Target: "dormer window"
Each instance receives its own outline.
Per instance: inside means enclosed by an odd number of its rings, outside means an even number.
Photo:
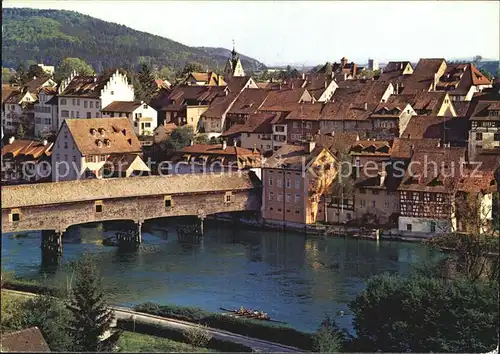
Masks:
[[[109,139],[105,139],[104,142],[104,143],[108,148],[110,145],[110,140]]]
[[[500,115],[500,111],[498,110],[489,110],[488,113],[489,116],[498,116]]]
[[[96,140],[96,144],[98,147],[102,147],[103,145],[103,144],[102,140],[98,140],[100,139]]]
[[[111,95],[114,95],[114,91],[111,91]]]
[[[90,130],[90,134],[93,136],[97,135],[96,134],[96,129],[92,128]]]
[[[103,128],[99,128],[98,131],[101,136],[105,136],[105,129]]]

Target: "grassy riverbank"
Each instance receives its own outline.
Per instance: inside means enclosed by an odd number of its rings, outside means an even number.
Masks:
[[[118,346],[122,352],[179,352],[183,353],[204,352],[214,352],[214,350],[191,345],[184,342],[156,336],[128,331],[124,331],[119,339]],[[28,300],[29,296],[14,293],[3,290],[1,292],[1,314],[2,322],[1,326],[2,332],[9,332],[16,329],[10,328],[4,325],[4,323],[10,323],[13,316],[17,316],[19,310],[24,302]]]
[[[209,312],[197,307],[188,307],[172,305],[162,305],[148,302],[134,307],[135,311],[146,313],[158,316],[172,318],[199,324],[205,325],[209,327],[216,328],[251,337],[295,347],[305,350],[312,350],[313,346],[313,334],[299,331],[287,325],[250,319],[230,317],[230,316]]]
[[[184,353],[207,352],[216,352],[206,348],[202,348],[169,339],[143,334],[126,331],[124,331],[119,340],[118,345],[122,352],[155,352],[159,353],[164,352],[177,352]]]

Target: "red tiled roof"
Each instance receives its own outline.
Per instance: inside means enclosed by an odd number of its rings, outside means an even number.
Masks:
[[[141,106],[143,104],[145,104],[141,101],[137,100],[135,101],[114,101],[107,106],[102,109],[103,112],[126,112],[131,113]]]
[[[395,138],[393,142],[391,153],[391,157],[395,159],[406,159],[410,158],[412,154],[412,150],[417,151],[432,150],[440,146],[440,139],[421,139]]]
[[[446,59],[440,58],[433,59],[420,59],[414,70],[413,74],[408,76],[404,81],[404,86],[403,93],[411,93],[421,91],[429,91],[429,90],[434,82],[434,74],[437,73],[440,67],[445,60]]]
[[[15,157],[26,156],[26,157],[31,156],[36,159],[42,155],[50,156],[52,152],[53,143],[48,143],[43,146],[43,142],[32,140],[20,140],[16,139],[10,144],[5,144],[2,148],[2,156],[4,157],[9,154],[9,156]]]
[[[36,326],[31,328],[3,334],[2,333],[0,341],[1,341],[2,352],[24,352],[29,353],[50,352],[50,349],[41,332]]]
[[[401,137],[415,139],[440,139],[444,142],[456,141],[460,141],[464,143],[467,141],[468,129],[468,119],[461,117],[422,116],[412,116],[401,136]]]
[[[297,106],[286,116],[285,120],[316,120],[316,121],[321,119],[321,114],[324,104],[322,103],[304,103]]]
[[[458,189],[460,180],[462,176],[460,171],[462,164],[465,160],[466,152],[466,148],[434,148],[436,149],[426,151],[416,150],[411,158],[411,162],[399,187],[400,190],[432,191],[436,192],[453,193]]]
[[[262,105],[266,100],[267,96],[268,98],[269,91],[263,90],[259,88],[245,88],[241,93],[232,105],[228,112],[228,113],[233,114],[248,114],[256,112]]]
[[[272,126],[271,121],[282,113],[257,113],[255,114],[250,114],[246,120],[245,124],[236,124],[232,126],[226,131],[221,136],[228,136],[235,135],[243,133],[272,133]]]
[[[91,97],[99,97],[102,90],[113,74],[94,76],[75,76],[59,95],[61,96],[68,96]]]

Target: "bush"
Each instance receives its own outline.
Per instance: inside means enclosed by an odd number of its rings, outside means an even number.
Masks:
[[[203,329],[199,328],[191,328],[184,332],[184,335],[187,342],[192,345],[198,347],[206,347],[212,338],[212,334],[209,332]]]
[[[145,334],[154,335],[159,337],[168,338],[175,341],[186,343],[189,343],[186,335],[184,331],[164,327],[157,324],[152,324],[130,319],[117,319],[117,327],[124,330]],[[219,351],[228,352],[252,352],[252,349],[247,346],[228,341],[218,339],[212,337],[208,342],[205,347]]]
[[[346,338],[345,334],[341,331],[337,325],[334,320],[327,316],[318,329],[314,337],[314,351],[319,352],[341,352],[343,351]]]
[[[214,328],[216,328],[251,337],[257,338],[295,347],[306,350],[313,350],[313,336],[312,334],[299,331],[289,326],[249,319],[231,317],[220,314],[211,313],[197,307],[184,307],[172,305],[161,305],[148,302],[134,307],[135,311],[146,313],[163,317],[167,317],[205,325]]]
[[[349,306],[354,314],[353,322],[357,335],[353,343],[358,351],[409,352],[488,352],[497,345],[499,316],[498,305],[498,282],[490,283],[479,281],[474,282],[462,278],[449,280],[420,276],[407,277],[390,275],[378,275],[370,278],[366,288]]]
[[[15,279],[17,278],[9,279],[7,278],[2,285],[2,288],[7,289],[28,292],[38,294],[48,294],[54,296],[60,296],[64,292],[58,289],[49,287],[40,283],[36,281],[23,279]]]

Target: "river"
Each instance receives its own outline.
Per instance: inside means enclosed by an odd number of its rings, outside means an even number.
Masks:
[[[422,245],[413,243],[332,238],[324,239],[297,233],[249,229],[237,229],[220,222],[206,222],[203,242],[197,245],[180,243],[175,235],[176,224],[187,222],[179,217],[146,223],[142,246],[136,252],[123,252],[113,247],[101,246],[100,240],[115,233],[109,224],[93,224],[71,227],[63,237],[63,264],[55,269],[41,268],[40,233],[36,231],[15,239],[11,233],[2,235],[2,269],[15,272],[15,276],[43,280],[65,287],[70,275],[68,262],[77,259],[85,252],[91,253],[102,271],[111,304],[129,306],[147,301],[199,307],[211,311],[219,311],[219,307],[231,308],[244,307],[265,310],[272,318],[289,323],[299,330],[314,331],[326,314],[333,315],[340,326],[352,330],[351,317],[347,304],[365,287],[366,281],[371,275],[386,272],[406,274],[415,265],[439,257],[438,253]],[[344,310],[344,316],[334,316]]]

